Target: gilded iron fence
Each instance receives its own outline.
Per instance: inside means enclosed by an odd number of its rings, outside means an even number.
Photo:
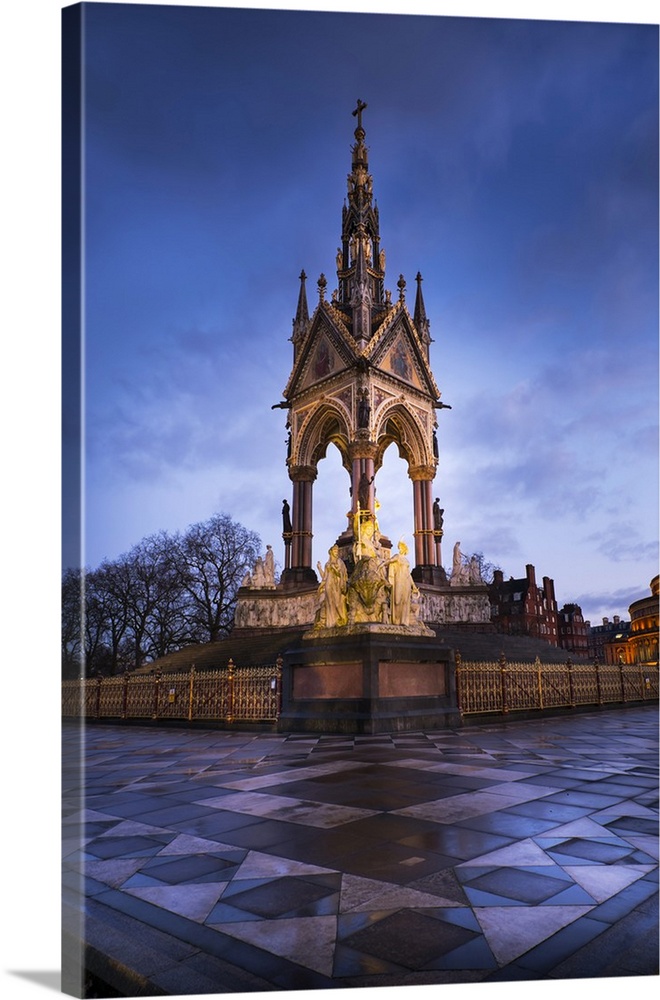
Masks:
[[[508,662],[503,655],[497,664],[490,662],[464,662],[457,652],[456,682],[459,708],[462,715],[491,714],[507,714],[511,712],[645,701],[658,699],[658,665],[623,665],[573,664],[570,660],[563,664],[542,664],[538,658],[533,664]]]
[[[64,681],[62,687],[62,713],[64,717],[158,719],[235,722],[274,722],[280,716],[282,663],[279,658],[275,665],[236,667],[231,659],[225,669],[197,672],[194,666],[188,671],[163,674],[136,675]]]
[[[62,711],[64,717],[155,719],[234,722],[275,722],[280,717],[283,662],[279,658],[275,665],[236,667],[231,659],[226,668],[201,672],[194,670],[163,674],[138,675],[65,681],[62,686]],[[508,662],[503,655],[498,662],[464,662],[456,652],[456,688],[461,715],[505,715],[511,712],[658,700],[658,666],[636,665],[557,664]]]

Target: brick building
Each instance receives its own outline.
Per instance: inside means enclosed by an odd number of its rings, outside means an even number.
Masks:
[[[566,603],[558,613],[558,646],[581,657],[587,657],[589,642],[588,634],[589,630],[588,623],[584,620],[580,606],[574,603]]]
[[[553,580],[543,576],[542,587],[537,586],[534,566],[529,563],[526,567],[526,577],[519,579],[511,578],[505,582],[501,569],[495,571],[493,581],[488,588],[491,611],[491,620],[499,632],[514,635],[527,635],[544,640],[554,646],[558,646],[558,615]]]
[[[604,616],[601,625],[592,626],[589,620],[585,623],[588,629],[588,657],[601,663],[615,662],[608,658],[607,649],[610,644],[618,642],[626,642],[629,634],[631,625],[630,621],[622,621],[619,615],[615,615],[612,620]]]

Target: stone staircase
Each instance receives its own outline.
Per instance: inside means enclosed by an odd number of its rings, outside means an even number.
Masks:
[[[149,674],[156,670],[166,673],[188,671],[193,665],[200,671],[226,668],[230,657],[237,667],[268,665],[274,664],[278,656],[298,644],[306,628],[294,627],[268,629],[236,629],[227,637],[212,643],[188,646],[140,668],[135,674]],[[573,663],[588,662],[542,640],[523,636],[512,636],[490,632],[481,632],[437,626],[436,632],[440,643],[458,651],[464,661],[498,661],[502,652],[509,662],[533,663],[538,658],[543,663],[565,663],[569,657]]]
[[[565,650],[551,645],[543,640],[525,636],[514,636],[496,633],[482,633],[475,631],[453,629],[439,626],[435,629],[440,642],[460,652],[463,661],[481,661],[498,662],[502,652],[509,662],[533,663],[538,656],[541,663],[558,663],[565,664],[569,658],[574,663],[584,663],[589,661]]]

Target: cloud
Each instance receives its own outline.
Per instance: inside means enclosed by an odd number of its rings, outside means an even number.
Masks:
[[[657,561],[658,557],[658,540],[643,540],[638,529],[632,522],[623,520],[612,523],[605,528],[586,536],[585,540],[595,546],[596,550],[614,562],[619,563],[628,561],[632,562]]]
[[[632,603],[642,598],[650,595],[650,589],[646,591],[642,585],[638,588],[628,586],[610,590],[582,591],[567,597],[565,603],[572,602],[576,603],[581,607],[585,619],[591,621],[591,625],[600,625],[602,617],[608,617],[611,621],[614,615],[619,615],[622,620],[629,620],[629,608]]]

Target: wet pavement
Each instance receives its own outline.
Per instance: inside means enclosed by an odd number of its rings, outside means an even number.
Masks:
[[[83,950],[90,979],[89,995],[167,995],[658,975],[658,709],[647,706],[468,727],[458,730],[370,736],[322,736],[96,725],[85,729],[82,771],[77,768],[81,735],[76,725],[64,725],[64,941],[74,967]]]

